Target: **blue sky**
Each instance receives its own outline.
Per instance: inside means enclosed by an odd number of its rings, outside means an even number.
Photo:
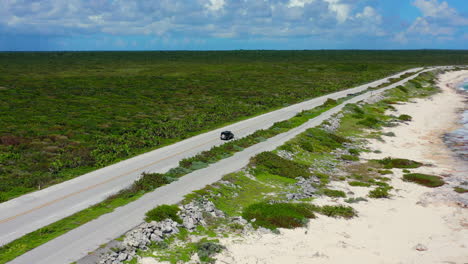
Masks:
[[[447,49],[468,49],[468,0],[264,0],[45,0],[0,0],[0,50],[181,50],[278,49],[419,49],[424,48]]]

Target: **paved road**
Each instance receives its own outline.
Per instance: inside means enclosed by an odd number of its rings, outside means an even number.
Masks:
[[[17,258],[10,263],[60,264],[73,262],[87,255],[87,253],[93,251],[101,245],[123,234],[143,221],[145,212],[158,205],[176,203],[182,200],[184,195],[217,181],[224,175],[235,171],[247,165],[250,158],[260,152],[272,150],[309,128],[318,125],[332,115],[340,111],[345,103],[330,110],[300,126],[289,131],[271,138],[266,141],[250,147],[204,169],[193,172],[172,183],[145,195],[138,200],[120,208],[111,213],[104,215],[61,236]],[[412,76],[406,79],[380,90],[366,93],[351,99],[346,103],[357,102],[376,94],[399,85],[415,77]],[[218,136],[216,131],[213,136]],[[351,92],[345,91],[344,94]]]
[[[60,184],[32,193],[20,197],[0,204],[0,246],[37,229],[50,224],[99,202],[112,194],[129,186],[144,172],[165,172],[169,169],[177,166],[179,161],[215,146],[223,143],[219,138],[220,132],[224,130],[232,130],[237,137],[242,137],[250,134],[259,129],[269,128],[275,122],[288,119],[300,111],[313,108],[320,105],[328,98],[338,98],[343,97],[350,93],[355,93],[380,84],[386,82],[388,78],[397,77],[407,72],[413,72],[421,69],[416,68],[364,85],[317,98],[287,107],[193,137],[163,148],[158,149],[118,163],[92,172]]]

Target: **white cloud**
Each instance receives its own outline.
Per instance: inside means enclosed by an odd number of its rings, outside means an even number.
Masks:
[[[290,0],[288,4],[288,7],[304,7],[306,3],[307,4],[314,2],[314,0]]]
[[[407,33],[409,34],[430,35],[434,36],[447,35],[452,35],[455,31],[452,27],[448,27],[440,26],[436,24],[432,24],[428,22],[425,18],[418,17],[411,26],[407,29]]]
[[[306,37],[318,35],[328,38],[335,36],[357,37],[361,35],[382,35],[381,24],[382,17],[375,9],[369,6],[358,8],[360,0],[254,0],[141,0],[136,1],[120,0],[92,0],[37,0],[32,4],[28,4],[30,0],[0,0],[4,6],[0,10],[0,33],[7,32],[63,36],[72,35],[92,35],[101,33],[117,35],[152,35],[160,37],[188,36],[194,38],[212,37],[225,38],[263,38]]]
[[[209,0],[209,3],[208,3],[204,6],[211,11],[217,11],[223,8],[225,4],[225,1],[223,0]]]
[[[341,23],[345,22],[348,19],[351,9],[350,5],[341,3],[340,0],[325,0],[329,5],[329,9],[336,13],[337,20]]]
[[[468,25],[468,19],[459,14],[459,12],[454,8],[450,7],[446,1],[439,2],[438,0],[415,0],[412,4],[420,10],[421,16],[417,17],[405,31],[395,34],[393,40],[397,42],[408,42],[409,39],[418,40],[422,38],[433,38],[440,41],[447,41],[451,40],[459,28]]]
[[[372,22],[380,24],[382,21],[382,16],[378,13],[377,13],[375,9],[369,6],[366,6],[361,13],[357,13],[356,16],[356,18],[364,19],[372,21]]]
[[[439,4],[438,0],[415,0],[412,5],[416,6],[422,13],[423,17],[427,17],[432,18],[438,20],[437,22],[449,24],[454,25],[468,25],[468,18],[463,17],[458,13],[456,9],[450,7],[446,1],[440,2]]]

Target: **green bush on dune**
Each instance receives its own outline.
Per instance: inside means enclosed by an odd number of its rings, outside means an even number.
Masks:
[[[242,215],[245,219],[250,220],[253,226],[258,227],[264,227],[269,229],[302,227],[307,223],[309,218],[315,218],[313,211],[317,209],[313,205],[305,203],[277,203],[271,204],[264,202],[260,202],[249,206],[244,209]]]
[[[445,183],[441,177],[432,175],[417,173],[411,173],[407,174],[404,174],[402,178],[406,181],[414,182],[427,187],[432,187],[432,188],[441,186],[445,184]]]

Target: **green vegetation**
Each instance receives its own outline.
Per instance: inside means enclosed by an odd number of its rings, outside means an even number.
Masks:
[[[282,228],[292,228],[304,226],[310,218],[315,218],[313,205],[305,203],[278,203],[270,204],[263,202],[260,203],[252,204],[244,209],[242,215],[244,219],[251,220],[254,227],[259,227],[259,226],[271,229]]]
[[[251,159],[251,164],[255,166],[260,169],[264,169],[268,172],[272,174],[281,176],[289,178],[293,178],[302,177],[306,178],[310,176],[310,173],[307,166],[303,165],[293,161],[288,160],[277,155],[271,152],[262,152],[256,156]]]
[[[347,183],[351,186],[357,187],[355,186],[364,187],[370,187],[371,185],[370,183],[358,181],[351,181]]]
[[[412,173],[408,174],[404,174],[402,178],[406,181],[414,182],[427,187],[432,187],[432,188],[441,186],[445,184],[445,183],[441,177],[437,176],[424,174],[418,173]]]
[[[345,154],[343,156],[342,154],[340,158],[343,160],[352,161],[358,161],[359,159],[359,157],[353,155],[349,155]]]
[[[0,86],[5,87],[0,92],[0,164],[0,201],[4,201],[28,192],[40,189],[130,157],[180,140],[210,129],[284,106],[374,80],[411,67],[434,64],[449,64],[464,63],[468,54],[463,51],[256,51],[182,52],[82,52],[0,53]]]
[[[202,238],[199,242],[189,242],[185,241],[188,231],[182,228],[181,231],[176,237],[171,237],[167,238],[163,241],[157,242],[150,245],[148,252],[139,252],[141,255],[146,256],[154,257],[153,252],[157,252],[159,253],[156,257],[159,261],[166,261],[172,264],[181,263],[181,261],[186,262],[190,261],[192,255],[197,253],[202,264],[203,263],[215,263],[214,254],[221,252],[225,247],[219,244],[219,240],[215,239]],[[182,245],[174,245],[176,239],[182,240],[186,243]],[[130,263],[137,263],[134,258]]]
[[[417,168],[422,166],[423,164],[419,162],[407,159],[395,158],[388,157],[381,160],[377,160],[377,162],[383,165],[385,169],[400,168]]]
[[[147,212],[146,215],[145,221],[147,222],[156,221],[162,221],[166,219],[171,219],[179,223],[183,222],[177,214],[180,210],[178,206],[176,205],[161,205]]]
[[[338,197],[344,197],[342,198],[346,197],[346,195],[343,191],[330,189],[324,188],[322,191],[324,195],[331,197],[337,198]]]
[[[383,174],[381,175],[393,174],[393,171],[389,170],[378,170],[378,173]]]
[[[460,186],[456,186],[458,187],[454,187],[454,191],[458,193],[467,193],[468,191],[468,189],[464,188]]]
[[[356,212],[352,207],[340,205],[336,205],[332,206],[330,205],[326,205],[320,208],[320,213],[330,217],[341,217],[347,219],[357,216]]]
[[[344,201],[347,203],[357,203],[363,201],[368,201],[367,199],[362,197],[358,197],[356,198],[352,197],[352,198],[345,199]]]
[[[202,263],[214,263],[215,261],[216,260],[212,258],[213,255],[222,251],[225,247],[216,242],[212,241],[204,241],[202,240],[196,244],[197,251],[199,258]]]
[[[402,121],[411,121],[412,119],[412,117],[411,116],[406,114],[403,114],[399,116],[398,119]]]
[[[372,198],[388,198],[390,196],[389,191],[392,188],[386,187],[378,187],[369,192],[369,197]]]

